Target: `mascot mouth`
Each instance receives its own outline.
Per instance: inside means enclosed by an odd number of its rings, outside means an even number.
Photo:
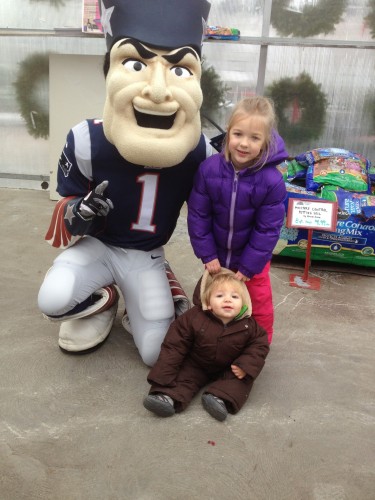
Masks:
[[[150,128],[162,129],[167,130],[172,128],[173,126],[176,115],[176,113],[169,115],[160,115],[148,114],[137,111],[134,107],[134,112],[137,124],[139,127]]]

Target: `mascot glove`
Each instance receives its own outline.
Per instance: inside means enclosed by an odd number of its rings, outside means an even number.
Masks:
[[[83,218],[91,218],[97,215],[102,216],[108,215],[109,211],[114,208],[112,201],[104,196],[104,192],[108,185],[108,181],[104,181],[100,184],[84,198],[82,200],[78,208],[78,211]]]

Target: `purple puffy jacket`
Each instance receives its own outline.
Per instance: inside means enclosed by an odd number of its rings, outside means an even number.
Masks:
[[[237,173],[231,162],[226,162],[224,155],[220,153],[207,158],[200,166],[194,181],[194,186],[188,201],[188,227],[191,243],[196,256],[206,263],[218,258],[222,266],[238,271],[250,278],[261,272],[272,256],[272,252],[278,240],[285,214],[284,202],[286,195],[285,183],[276,166],[288,157],[282,138],[275,132],[275,145],[266,165],[256,172],[249,168]]]

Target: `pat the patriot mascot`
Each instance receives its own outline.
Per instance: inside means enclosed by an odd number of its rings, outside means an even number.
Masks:
[[[117,312],[118,288],[123,295],[128,319],[126,323],[144,363],[151,366],[155,363],[166,332],[175,315],[189,307],[188,300],[165,259],[163,246],[168,242],[175,228],[181,207],[188,197],[195,173],[201,161],[211,154],[211,145],[201,132],[200,111],[203,97],[200,85],[202,40],[211,4],[205,0],[101,0],[101,19],[108,51],[105,56],[106,98],[102,120],[87,119],[70,129],[59,161],[57,191],[62,198],[56,205],[46,239],[54,247],[65,249],[54,261],[41,286],[38,297],[39,308],[48,319],[60,323],[59,347],[70,354],[88,352],[101,345],[108,336]]]

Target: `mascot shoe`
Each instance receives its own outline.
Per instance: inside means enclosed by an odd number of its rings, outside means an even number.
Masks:
[[[108,337],[117,313],[118,303],[118,293],[115,287],[111,286],[98,290],[98,294],[102,292],[107,299],[105,304],[100,300],[101,306],[96,312],[90,311],[90,315],[86,315],[83,317],[63,321],[60,327],[58,344],[61,349],[66,352],[83,354],[94,350],[101,346]]]
[[[116,288],[113,284],[99,289],[93,293],[95,300],[92,304],[83,310],[77,313],[73,314],[66,314],[63,316],[54,317],[43,314],[44,318],[52,322],[61,322],[80,318],[87,317],[97,314],[110,308],[113,304],[118,302],[118,293]]]

